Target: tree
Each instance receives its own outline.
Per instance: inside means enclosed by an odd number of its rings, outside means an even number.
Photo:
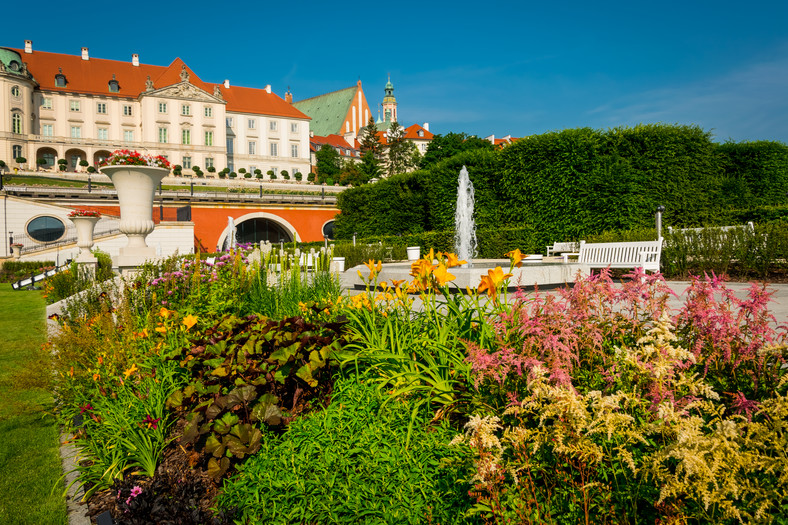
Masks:
[[[296,171],[293,176],[295,180],[300,182],[302,180],[303,176],[301,172],[300,171]]]
[[[379,157],[383,150],[383,146],[380,142],[377,135],[377,129],[374,120],[371,116],[366,126],[361,129],[359,134],[360,140],[360,147],[362,154],[370,151],[377,157]]]
[[[317,178],[320,183],[330,178],[334,179],[340,174],[340,163],[341,159],[339,153],[331,146],[325,143],[316,153]]]
[[[269,179],[271,180],[275,180],[277,177],[274,171],[272,170],[268,170],[267,173],[269,175]]]
[[[210,166],[206,168],[209,173],[213,173],[216,172],[216,168],[214,166]]]
[[[172,167],[172,171],[175,176],[180,176],[182,173],[182,166],[180,165],[173,165]]]
[[[493,150],[495,147],[490,141],[473,136],[466,135],[465,133],[456,133],[450,132],[444,136],[439,134],[435,135],[432,140],[428,145],[427,149],[419,164],[420,168],[426,168],[444,159],[449,158],[466,151],[476,149],[484,149]]]
[[[311,172],[310,172],[307,177],[307,181],[310,182],[314,182],[315,180],[315,173]]]
[[[360,165],[350,160],[344,163],[344,164],[339,177],[339,183],[344,186],[351,184],[354,186],[359,186],[368,182],[369,182],[369,177],[360,169]]]
[[[287,170],[281,170],[280,174],[284,180],[289,180],[290,178],[290,176]]]
[[[389,130],[387,139],[388,143],[388,176],[405,172],[413,166],[413,152],[415,145],[411,142],[405,140],[405,129],[395,121],[391,125]]]
[[[358,165],[359,169],[365,176],[367,183],[374,178],[380,178],[381,172],[380,163],[372,151],[368,151],[362,155],[362,162]]]
[[[262,172],[259,168],[254,170],[255,177],[258,179],[262,179],[263,175],[262,176]]]

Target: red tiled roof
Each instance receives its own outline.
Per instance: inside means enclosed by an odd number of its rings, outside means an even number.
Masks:
[[[417,124],[413,124],[405,129],[405,137],[403,137],[407,139],[426,140],[432,140],[434,135],[434,134],[427,130],[422,126]],[[423,136],[419,136],[419,131],[423,131]]]
[[[342,135],[333,134],[326,136],[314,136],[310,138],[310,144],[312,149],[316,150],[323,145],[327,144],[339,149],[342,155],[345,155],[344,150],[350,150],[350,156],[358,156],[358,146],[349,144]]]
[[[310,118],[278,96],[263,89],[234,86],[226,89],[223,84],[204,83],[180,58],[176,58],[169,66],[159,66],[144,64],[135,66],[130,62],[93,58],[84,61],[81,56],[35,51],[29,54],[20,49],[9,48],[19,53],[42,90],[61,92],[83,93],[113,97],[135,99],[146,90],[146,83],[148,76],[153,81],[155,90],[182,82],[180,76],[183,66],[189,73],[189,82],[213,96],[214,86],[219,86],[223,97],[227,102],[226,111],[288,117],[302,119]],[[61,69],[66,78],[66,87],[55,87],[55,77]],[[116,93],[109,92],[109,82],[114,75],[119,84],[120,90]]]

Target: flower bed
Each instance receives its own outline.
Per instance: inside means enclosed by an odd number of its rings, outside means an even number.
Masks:
[[[378,283],[379,263],[369,260],[366,293],[341,298],[335,278],[321,267],[312,275],[277,251],[262,255],[239,249],[219,256],[212,266],[196,258],[176,258],[144,270],[133,286],[67,306],[60,335],[54,338],[63,420],[72,423],[83,455],[79,474],[97,511],[109,507],[121,524],[157,509],[160,517],[184,522],[368,523],[767,523],[780,514],[788,486],[781,453],[787,446],[786,327],[777,328],[768,311],[769,291],[754,285],[746,299],[738,300],[718,278],[694,279],[680,312],[667,309],[669,290],[660,277],[637,272],[619,286],[606,274],[585,279],[558,293],[501,295],[509,275],[502,267],[489,271],[476,294],[451,293],[456,256],[432,252],[412,266],[411,282]],[[420,308],[413,309],[413,292],[420,294]],[[522,254],[512,252],[512,268]]]

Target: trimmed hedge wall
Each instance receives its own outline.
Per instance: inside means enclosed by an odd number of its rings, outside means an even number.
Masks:
[[[505,228],[529,228],[529,245],[537,247],[555,242],[589,237],[611,231],[653,228],[655,207],[665,205],[663,224],[682,228],[773,220],[788,216],[788,146],[777,142],[713,143],[710,134],[695,126],[653,124],[599,131],[585,127],[525,137],[499,151],[468,151],[423,170],[344,191],[337,200],[341,212],[334,227],[338,239],[349,239],[355,231],[361,237],[408,235],[453,229],[458,173],[466,165],[476,193],[475,217],[478,231]],[[494,247],[480,234],[480,256],[502,249],[505,242]]]

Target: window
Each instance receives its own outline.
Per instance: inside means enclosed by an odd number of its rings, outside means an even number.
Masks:
[[[271,143],[270,146],[270,155],[273,157],[277,157],[278,155],[278,144],[276,143]]]
[[[123,115],[126,116],[132,116],[132,106],[130,105],[123,105]]]
[[[41,107],[43,109],[49,109],[51,110],[53,108],[52,99],[48,97],[44,97],[42,98]]]
[[[12,158],[15,159],[22,156],[22,146],[20,145],[13,145],[12,148]]]
[[[99,141],[100,140],[109,140],[109,137],[108,128],[98,128],[97,133]]]
[[[13,97],[19,97],[20,95],[20,90],[19,86],[16,86],[16,85],[11,88],[11,93]]]
[[[248,119],[248,129],[255,129],[255,120],[253,119]]]
[[[182,104],[181,109],[181,114],[185,116],[189,116],[190,114],[190,106],[187,104]]]
[[[182,132],[182,144],[186,145],[190,145],[191,143],[191,134],[190,129],[183,129]]]
[[[248,144],[248,154],[251,155],[255,155],[256,143],[253,141],[249,141]]]
[[[234,151],[234,143],[233,139],[228,137],[226,141],[226,145],[227,153],[228,155],[232,155]]]
[[[291,144],[291,157],[294,158],[298,158],[298,145],[296,144]]]
[[[277,130],[277,121],[273,120],[269,123],[270,130],[275,131]]]
[[[213,142],[214,136],[213,131],[205,131],[205,145],[208,146],[213,146]]]
[[[12,115],[12,133],[18,134],[22,134],[22,117],[20,113],[14,112]]]
[[[108,83],[109,92],[116,93],[120,92],[119,91],[119,83],[116,79],[114,73],[112,78]]]
[[[81,126],[71,126],[70,130],[70,134],[71,138],[81,138]]]
[[[80,101],[76,100],[71,100],[69,104],[70,111],[75,112],[81,111],[80,110]]]
[[[191,169],[192,165],[192,160],[190,156],[184,156],[182,160],[182,168],[187,169]]]
[[[227,118],[226,119],[226,126],[231,128],[233,125],[233,118],[229,117]]]
[[[97,113],[100,114],[107,114],[107,104],[105,103],[97,103]]]
[[[158,105],[158,112],[161,113],[167,113],[167,103],[165,102],[159,102]]]
[[[66,230],[65,224],[58,218],[50,216],[39,216],[30,221],[25,228],[28,236],[36,241],[44,243],[56,241],[64,235]]]
[[[42,136],[47,137],[52,137],[53,135],[53,125],[51,124],[43,124],[41,128],[41,132]]]
[[[214,167],[214,159],[209,157],[205,159],[205,164],[206,168],[210,168]]]
[[[167,143],[168,141],[168,129],[163,127],[159,127],[161,128],[158,128],[158,142],[161,143]]]
[[[212,107],[208,106],[205,106],[204,109],[204,116],[207,117],[212,117]]]
[[[133,130],[124,130],[123,135],[125,143],[126,142],[133,142],[134,140],[134,134]]]
[[[58,87],[66,87],[66,79],[65,75],[62,74],[62,69],[59,69],[59,73],[55,76],[55,86]]]
[[[296,133],[298,132],[298,123],[296,122],[293,123],[292,122],[290,126],[291,132]]]

